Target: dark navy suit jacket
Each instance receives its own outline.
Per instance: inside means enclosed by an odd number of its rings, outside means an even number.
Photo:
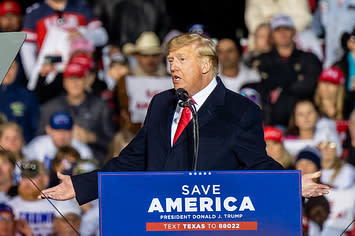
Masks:
[[[198,170],[264,170],[283,169],[280,165],[266,154],[262,123],[262,113],[258,106],[244,97],[225,88],[221,80],[217,78],[218,84],[198,111],[200,139],[198,165]],[[172,148],[171,145],[171,127],[178,100],[174,88],[153,97],[147,113],[144,125],[133,140],[121,153],[118,157],[111,160],[99,171],[167,171],[192,170],[193,156],[192,122],[190,122]],[[72,177],[77,199],[80,204],[90,201],[97,198],[97,171]]]

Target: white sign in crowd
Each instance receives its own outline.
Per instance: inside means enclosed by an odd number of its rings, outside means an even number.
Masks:
[[[154,77],[148,76],[144,77],[136,76],[128,76],[126,79],[126,88],[127,94],[129,98],[129,111],[131,115],[131,121],[135,123],[139,123],[143,122],[150,102],[153,96],[165,90],[173,88],[173,84],[171,78],[172,77]]]

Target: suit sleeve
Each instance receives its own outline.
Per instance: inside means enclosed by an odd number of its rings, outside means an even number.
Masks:
[[[242,162],[246,170],[282,170],[283,168],[281,165],[268,156],[267,156],[265,148],[266,147],[264,139],[262,124],[262,114],[260,109],[254,104],[250,104],[247,108],[239,122],[236,137],[236,147],[235,151],[237,154],[239,161]]]
[[[128,171],[144,171],[146,164],[146,136],[147,128],[149,125],[149,119],[154,98],[153,98],[151,103],[148,109],[146,118],[143,126],[135,137],[120,154],[118,157],[112,159],[104,165],[101,169],[97,170],[87,173],[70,177],[72,181],[75,191],[77,200],[80,205],[84,204],[97,198],[98,196],[98,172],[105,172]]]

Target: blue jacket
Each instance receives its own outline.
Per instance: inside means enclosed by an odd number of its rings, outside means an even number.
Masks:
[[[198,170],[262,170],[283,169],[280,165],[266,154],[262,123],[262,113],[257,106],[246,98],[225,88],[222,82],[218,78],[218,85],[209,96],[198,112],[199,118],[199,128],[200,138]],[[152,100],[149,107],[144,125],[133,140],[121,153],[119,157],[111,159],[100,171],[171,171],[192,170],[193,156],[192,122],[190,122],[172,148],[171,145],[171,124],[178,100],[175,94],[175,90],[171,89],[155,96]],[[90,201],[97,198],[97,171],[72,177],[77,199],[80,204]]]
[[[1,84],[0,89],[0,112],[6,116],[9,121],[13,121],[17,123],[22,127],[24,135],[25,141],[28,142],[34,137],[36,131],[39,118],[39,105],[36,96],[25,88],[19,85],[15,83],[6,86]]]

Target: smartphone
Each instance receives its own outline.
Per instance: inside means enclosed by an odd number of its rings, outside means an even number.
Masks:
[[[51,64],[58,63],[62,62],[62,57],[60,56],[56,56],[49,55],[45,56],[44,60],[44,64]]]

